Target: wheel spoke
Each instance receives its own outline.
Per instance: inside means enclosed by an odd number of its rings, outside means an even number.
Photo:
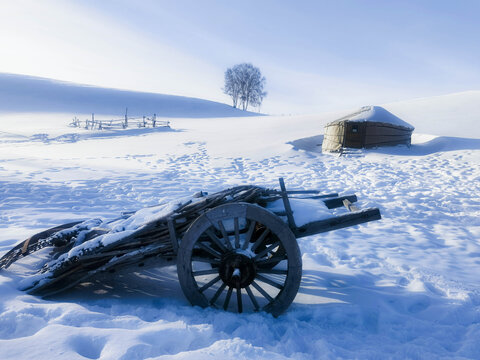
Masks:
[[[230,241],[229,237],[226,231],[222,221],[218,221],[218,225],[223,236],[226,247],[231,250],[233,249],[231,244]]]
[[[235,242],[235,249],[236,249],[240,248],[240,244],[239,227],[239,219],[240,218],[236,217],[234,219],[234,224]]]
[[[192,258],[192,262],[197,262],[208,263],[214,265],[218,265],[220,264],[220,260],[216,259],[206,258],[205,257],[193,256]]]
[[[198,289],[199,292],[203,292],[204,291],[219,281],[222,278],[219,276],[217,276],[206,284],[202,286],[202,287]]]
[[[246,289],[248,295],[254,307],[255,311],[257,311],[259,310],[259,306],[257,301],[251,290],[249,286],[247,286]]]
[[[256,262],[257,265],[266,265],[272,263],[279,262],[285,260],[287,260],[287,256],[286,255],[283,255],[279,256],[273,256],[267,259],[261,259],[257,261]]]
[[[281,244],[279,240],[276,241],[265,249],[257,254],[254,259],[255,260],[262,258],[265,255],[277,247]]]
[[[246,250],[249,244],[253,233],[256,225],[256,221],[252,220],[249,227],[248,231],[245,237],[244,243],[242,247],[243,250]]]
[[[271,274],[280,275],[287,275],[288,271],[289,270],[277,269],[265,269],[259,268],[258,270],[257,268],[257,273]]]
[[[215,258],[220,259],[222,255],[220,253],[213,249],[209,246],[199,241],[198,240],[197,244],[200,248],[206,251],[215,257]]]
[[[273,300],[273,298],[262,288],[254,281],[253,280],[252,285],[252,286],[258,291],[270,302],[274,301]]]
[[[268,284],[281,290],[282,290],[284,286],[280,284],[279,284],[272,280],[262,275],[258,274],[257,274],[256,278],[259,280],[263,281],[263,282]]]
[[[233,289],[233,287],[229,287],[225,300],[223,306],[224,310],[227,310],[232,293]]]
[[[237,299],[237,301],[238,313],[242,313],[243,311],[242,296],[241,291],[241,287],[238,285],[236,289]]]
[[[264,231],[256,241],[250,250],[255,251],[259,245],[263,242],[268,234],[269,234],[270,230],[271,229],[266,228]]]
[[[221,294],[222,292],[225,288],[227,286],[226,283],[222,283],[222,284],[216,292],[210,301],[210,304],[213,305]]]
[[[207,269],[209,270],[204,270],[192,272],[192,275],[195,276],[205,275],[218,274],[218,269]]]
[[[207,229],[206,233],[215,244],[220,248],[222,252],[226,252],[228,250],[218,237],[213,233],[211,229]]]

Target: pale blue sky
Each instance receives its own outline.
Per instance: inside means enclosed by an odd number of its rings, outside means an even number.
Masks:
[[[0,71],[34,75],[103,86],[199,97],[228,103],[229,99],[222,93],[224,69],[240,62],[250,62],[259,67],[267,78],[268,95],[261,110],[270,113],[311,113],[345,109],[358,106],[479,89],[480,75],[480,0],[432,1],[345,0],[329,1],[299,1],[247,0],[236,2],[216,0],[194,1],[89,0],[85,1],[34,0],[0,1]]]

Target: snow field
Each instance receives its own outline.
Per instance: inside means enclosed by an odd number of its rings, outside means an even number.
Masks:
[[[297,240],[303,255],[303,277],[298,296],[287,312],[277,319],[262,313],[237,315],[217,310],[192,308],[181,293],[174,267],[136,269],[102,276],[69,292],[47,300],[28,295],[16,289],[23,271],[31,271],[24,265],[0,273],[0,345],[2,358],[115,359],[252,359],[385,359],[480,358],[480,295],[478,281],[480,265],[480,142],[477,138],[460,138],[415,135],[412,148],[400,147],[362,152],[354,156],[338,157],[291,147],[287,142],[323,133],[323,124],[342,115],[334,113],[321,116],[208,119],[175,119],[170,130],[106,134],[99,137],[88,131],[65,128],[68,118],[58,115],[45,116],[29,115],[32,120],[42,118],[36,125],[16,131],[14,124],[6,124],[7,114],[0,117],[0,256],[19,241],[43,229],[76,219],[96,217],[116,217],[120,212],[134,210],[189,195],[200,190],[212,192],[231,186],[249,183],[278,188],[278,177],[283,176],[289,189],[318,189],[326,192],[357,193],[360,208],[380,207],[383,220]]]

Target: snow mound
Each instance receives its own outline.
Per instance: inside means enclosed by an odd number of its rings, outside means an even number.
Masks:
[[[0,113],[12,113],[19,112],[23,113],[34,112],[64,113],[87,114],[91,113],[100,114],[123,114],[127,107],[129,115],[141,116],[154,113],[160,117],[187,117],[194,118],[251,116],[259,114],[239,110],[225,104],[196,98],[103,88],[64,82],[43,78],[21,75],[0,73]]]

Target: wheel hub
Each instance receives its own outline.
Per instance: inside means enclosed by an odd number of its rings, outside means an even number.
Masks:
[[[254,261],[248,256],[239,252],[234,251],[224,255],[221,261],[219,269],[219,274],[223,282],[228,286],[236,288],[237,287],[244,288],[250,285],[254,281],[256,274],[256,267]]]

